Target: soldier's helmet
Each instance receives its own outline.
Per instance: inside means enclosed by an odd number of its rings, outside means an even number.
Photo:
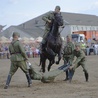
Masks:
[[[20,37],[20,34],[17,32],[13,32],[12,37],[16,36]]]
[[[60,6],[56,6],[55,9],[61,10]]]

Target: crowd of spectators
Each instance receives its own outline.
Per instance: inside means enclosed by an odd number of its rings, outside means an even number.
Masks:
[[[24,48],[28,57],[29,58],[31,58],[34,57],[32,58],[39,57],[40,52],[39,51],[39,43],[35,43],[37,44],[24,44]],[[0,45],[0,59],[5,59],[5,58],[9,59],[10,57],[9,50],[8,46],[9,48],[9,44],[3,44],[5,43],[1,44]]]
[[[87,56],[92,54],[97,55],[98,55],[98,41],[94,39],[93,40],[85,42],[82,42],[81,45],[82,50],[84,51]]]
[[[83,50],[87,56],[92,54],[97,55],[98,55],[98,41],[97,41],[93,39],[93,41],[91,42],[83,42],[79,43],[81,44],[82,51]],[[28,44],[24,43],[23,46],[24,44],[24,48],[28,57],[28,58],[32,58],[39,57],[40,53],[39,48],[39,43]],[[8,46],[9,48],[9,43],[2,43],[4,44],[0,44],[0,59],[6,58],[9,59],[10,57],[9,51]]]
[[[39,49],[39,45],[37,46],[26,44],[24,44],[24,46],[26,53],[29,58],[34,57],[32,58],[36,57],[39,57],[40,53]]]
[[[9,60],[9,52],[8,48],[9,44],[0,44],[0,59],[4,58],[8,58]]]

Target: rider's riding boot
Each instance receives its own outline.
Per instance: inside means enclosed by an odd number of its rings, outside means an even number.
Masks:
[[[66,72],[66,78],[63,80],[65,81],[69,80],[68,73],[68,69]]]
[[[5,89],[7,89],[9,86],[11,79],[11,75],[9,74],[7,78],[6,84],[4,88]]]
[[[42,51],[45,51],[45,47],[46,43],[42,43]]]
[[[28,87],[30,87],[32,83],[31,77],[30,76],[28,72],[26,75],[26,76],[28,83]]]
[[[89,76],[87,72],[84,73],[85,75],[86,82],[88,82],[88,80]]]
[[[45,49],[46,41],[44,39],[40,45],[40,51],[41,53],[45,51]]]
[[[56,56],[56,54],[57,53],[53,52],[53,56]]]

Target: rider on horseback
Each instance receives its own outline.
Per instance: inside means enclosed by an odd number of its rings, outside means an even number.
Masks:
[[[42,53],[45,49],[45,45],[46,45],[47,38],[51,30],[52,24],[52,20],[54,20],[54,16],[56,13],[60,13],[60,6],[56,6],[55,9],[55,11],[51,12],[49,12],[44,16],[41,18],[46,22],[45,27],[45,31],[43,36],[43,40],[42,40],[40,48],[42,49],[40,49]]]

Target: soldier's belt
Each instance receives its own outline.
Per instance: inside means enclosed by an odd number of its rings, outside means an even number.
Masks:
[[[65,56],[63,57],[65,58],[70,58],[74,55],[67,55]]]
[[[18,52],[14,53],[11,53],[11,55],[14,54],[20,54],[22,52]]]
[[[71,56],[73,54],[66,54],[63,56]]]

